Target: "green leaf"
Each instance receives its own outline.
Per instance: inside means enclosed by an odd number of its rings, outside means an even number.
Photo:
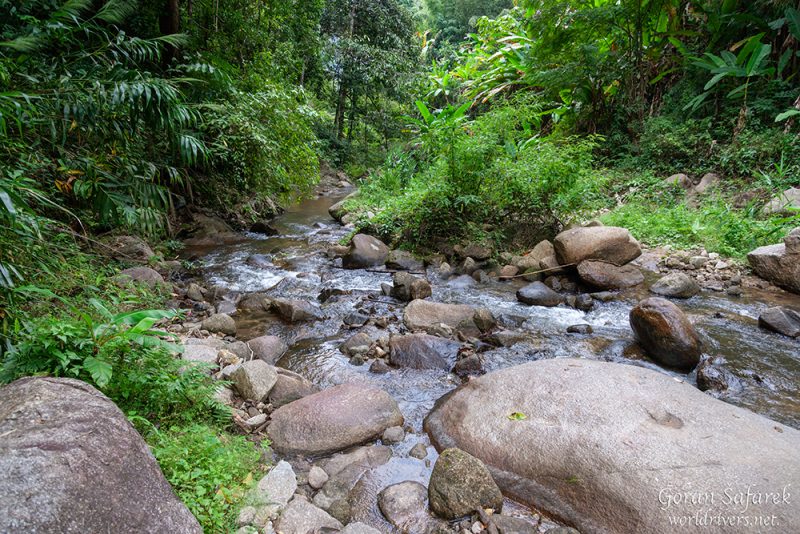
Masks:
[[[518,421],[527,419],[527,417],[524,413],[520,412],[513,412],[507,417],[511,420],[513,420]]]
[[[89,372],[96,385],[100,388],[104,388],[109,382],[112,376],[113,369],[111,364],[96,357],[90,356],[85,359],[83,363],[83,369]]]
[[[786,120],[791,117],[800,115],[800,110],[796,109],[791,109],[777,115],[774,122],[781,122]]]

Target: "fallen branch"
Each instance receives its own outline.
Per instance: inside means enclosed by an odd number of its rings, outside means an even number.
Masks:
[[[556,267],[549,268],[535,271],[532,271],[512,276],[504,276],[499,278],[505,280],[509,279],[520,278],[536,274],[540,274],[546,272],[558,270],[568,267],[577,266],[577,263],[572,263],[570,264],[560,265]]]

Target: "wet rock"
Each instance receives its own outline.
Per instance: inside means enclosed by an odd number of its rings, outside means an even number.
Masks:
[[[272,306],[285,321],[292,323],[299,322],[316,321],[324,319],[324,315],[319,307],[315,304],[306,300],[292,299],[284,299],[280,298],[272,300]]]
[[[344,317],[343,322],[346,326],[357,327],[365,325],[369,321],[370,317],[368,315],[358,312],[352,312]]]
[[[480,331],[474,320],[476,309],[471,306],[465,305],[439,303],[426,300],[414,300],[405,307],[403,319],[404,323],[409,330],[430,332],[438,325],[443,324],[452,329],[470,334],[477,335]]]
[[[529,337],[527,335],[520,332],[516,332],[508,330],[501,330],[492,334],[487,340],[494,345],[500,347],[510,347],[518,343],[526,341]]]
[[[250,227],[250,232],[262,234],[268,236],[273,236],[278,235],[279,231],[265,221],[260,221],[253,223]]]
[[[497,321],[491,312],[485,308],[477,308],[473,316],[473,321],[480,331],[482,333],[490,332],[497,325]]]
[[[428,494],[431,510],[437,515],[446,519],[454,519],[472,514],[477,509],[492,509],[499,512],[503,504],[503,495],[483,462],[466,452],[456,448],[449,448],[441,452],[434,466],[428,488]]]
[[[465,274],[454,278],[448,281],[446,285],[451,288],[464,289],[476,286],[477,283],[475,279],[470,276]]]
[[[759,276],[789,291],[800,293],[800,254],[789,252],[784,243],[757,248],[748,254],[747,258],[755,273]]]
[[[313,466],[309,471],[307,478],[308,483],[312,488],[317,489],[322,488],[329,478],[329,475],[321,468],[317,466]]]
[[[452,370],[453,373],[461,377],[469,375],[482,374],[484,371],[483,366],[483,362],[477,354],[471,354],[464,358],[458,360]]]
[[[759,315],[759,326],[786,336],[794,338],[800,337],[800,313],[794,310],[784,307],[774,307],[766,310]]]
[[[272,415],[272,422],[267,430],[275,451],[284,454],[323,455],[377,438],[389,427],[403,424],[403,418],[393,398],[380,389],[358,384],[347,383],[327,389],[278,408]]]
[[[197,521],[174,493],[145,442],[115,404],[96,389],[81,381],[62,378],[36,377],[20,379],[0,388],[0,533],[120,532],[121,527],[130,532],[175,532],[199,534],[203,531]]]
[[[649,357],[664,366],[684,371],[691,371],[699,362],[702,351],[700,339],[695,329],[681,309],[671,302],[663,298],[653,297],[641,301],[630,313],[630,324],[638,341]]]
[[[139,237],[125,235],[114,237],[108,244],[112,253],[112,257],[118,260],[125,261],[136,261],[145,263],[149,261],[155,254],[148,244]]]
[[[132,283],[144,285],[152,289],[166,284],[164,278],[156,271],[148,267],[134,267],[122,271],[114,278],[118,285],[124,286]]]
[[[326,528],[334,532],[343,528],[342,523],[321,509],[301,498],[296,498],[291,501],[275,524],[276,531],[282,534],[307,534],[310,532],[323,532]]]
[[[400,336],[393,336],[390,341],[389,362],[395,366],[416,369],[438,369],[449,370],[456,358],[460,347],[460,343],[427,334],[409,334]]]
[[[258,506],[256,523],[264,524],[267,520],[276,518],[287,505],[297,490],[297,479],[293,469],[287,461],[280,461],[258,483],[250,492],[249,500]]]
[[[383,434],[381,439],[383,443],[388,444],[393,444],[398,443],[403,441],[405,437],[405,432],[401,426],[394,426],[386,429]]]
[[[687,499],[664,508],[658,497],[674,490],[673,497],[688,487],[729,488],[732,480],[758,480],[760,488],[782,488],[798,479],[797,451],[800,446],[800,432],[702,393],[692,385],[659,372],[636,366],[579,359],[548,359],[507,368],[472,380],[438,403],[423,425],[437,448],[459,447],[484,461],[501,488],[522,504],[533,505],[547,514],[559,518],[585,532],[619,532],[622,525],[636,525],[634,531],[661,534],[674,533],[669,517],[730,513],[730,507],[718,499],[695,505]],[[751,505],[748,514],[775,514],[780,524],[800,524],[800,509],[763,502]],[[528,415],[523,421],[507,417],[516,412]],[[741,491],[746,491],[748,482],[742,482]]]
[[[577,530],[570,527],[558,527],[551,529],[547,530],[547,534],[582,534]]]
[[[388,269],[392,269],[408,271],[424,271],[424,263],[416,258],[414,255],[409,252],[400,250],[392,250],[388,256],[385,264]]]
[[[437,271],[442,278],[445,278],[453,274],[453,268],[446,262],[442,262],[437,269]]]
[[[222,314],[231,316],[237,314],[237,306],[233,302],[227,301],[221,301],[215,308],[217,314]]]
[[[428,455],[427,447],[422,443],[418,443],[413,446],[408,455],[419,460],[425,459]]]
[[[201,322],[202,328],[203,329],[213,333],[219,333],[227,335],[236,335],[236,324],[233,318],[226,314],[216,313]]]
[[[386,487],[378,494],[378,505],[381,512],[390,523],[403,532],[425,532],[425,526],[429,519],[426,508],[427,500],[427,490],[421,483],[410,481],[406,481]]]
[[[328,480],[314,498],[314,504],[327,511],[342,522],[350,522],[351,508],[350,500],[351,492],[360,479],[371,469],[384,465],[390,460],[392,452],[389,447],[381,445],[374,445],[367,447],[360,447],[345,454],[339,454],[324,462],[321,466],[330,478]]]
[[[472,276],[474,272],[478,270],[480,267],[479,263],[472,258],[468,257],[464,261],[462,267],[462,271],[468,275]]]
[[[666,275],[660,279],[651,286],[650,291],[659,295],[667,297],[684,298],[689,298],[697,295],[700,291],[699,285],[689,276],[683,273],[675,272]]]
[[[236,368],[230,376],[236,390],[242,398],[256,402],[260,402],[266,399],[275,384],[276,384],[278,377],[276,369],[261,360],[254,360],[242,364]]]
[[[557,306],[563,302],[562,296],[557,293],[543,283],[536,281],[518,290],[516,294],[518,300],[523,303],[529,305],[551,307]]]
[[[345,269],[358,269],[374,267],[383,265],[386,261],[388,257],[389,251],[388,247],[381,241],[371,236],[364,234],[358,234],[353,237],[348,253],[342,257],[342,264]]]
[[[719,362],[712,359],[707,359],[701,362],[697,368],[697,382],[698,388],[702,391],[723,391],[727,390],[733,381],[733,377],[721,366],[722,359],[718,358]]]
[[[371,336],[364,332],[360,332],[348,338],[344,343],[340,344],[339,350],[344,354],[349,356],[352,355],[352,350],[357,347],[366,347],[368,348],[372,345],[373,341]]]
[[[276,336],[262,336],[253,339],[247,342],[247,347],[252,351],[253,357],[261,360],[273,366],[285,353],[288,349],[286,343]]]
[[[389,372],[392,370],[384,360],[380,359],[375,359],[372,363],[369,368],[370,372],[377,374],[384,374]]]
[[[635,259],[641,255],[641,249],[638,242],[631,235],[627,229],[616,227],[605,226],[601,227],[584,227],[576,228],[560,233],[555,239],[553,244],[556,251],[558,260],[561,265],[578,264],[586,260],[599,260],[621,266]]]
[[[644,277],[638,267],[631,265],[617,266],[610,263],[599,261],[583,261],[578,266],[578,273],[582,280],[588,284],[597,288],[606,290],[627,288],[636,286],[644,282]]]
[[[577,325],[568,326],[567,331],[569,333],[587,335],[593,333],[593,329],[591,325],[587,324],[581,324]]]
[[[778,214],[782,213],[789,214],[794,209],[800,208],[800,188],[793,187],[786,190],[782,193],[774,198],[767,204],[764,207],[762,211],[766,214]]]
[[[594,307],[594,300],[592,296],[588,294],[580,294],[575,297],[574,307],[579,310],[587,312],[592,310]]]
[[[295,401],[318,392],[319,388],[307,379],[298,374],[283,368],[275,368],[277,375],[277,379],[269,394],[268,399],[275,409]]]
[[[393,274],[393,285],[392,296],[403,301],[409,301],[428,298],[432,295],[432,290],[430,284],[425,280],[412,275],[406,272],[398,272]]]

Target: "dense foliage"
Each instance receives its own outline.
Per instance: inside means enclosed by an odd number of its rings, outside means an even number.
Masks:
[[[584,2],[553,0],[521,0],[494,18],[475,19],[476,30],[454,56],[443,56],[433,67],[420,93],[417,118],[410,120],[413,152],[396,155],[369,181],[360,200],[353,201],[353,209],[378,215],[361,223],[390,238],[428,249],[439,239],[490,238],[524,245],[599,210],[619,209],[606,220],[630,226],[643,239],[686,246],[697,242],[738,257],[754,246],[773,241],[796,221],[760,215],[761,205],[786,187],[800,184],[800,143],[796,117],[800,112],[800,11],[781,2],[711,2],[676,0],[639,0]],[[724,180],[713,192],[669,214],[661,206],[674,203],[675,193],[668,184],[654,183],[645,191],[639,186],[656,174],[663,178],[681,171],[698,180],[703,173],[718,172]],[[750,188],[753,194],[743,201],[740,192]],[[616,206],[619,198],[626,199],[627,206]]]

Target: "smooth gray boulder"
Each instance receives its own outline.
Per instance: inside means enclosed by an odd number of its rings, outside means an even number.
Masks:
[[[747,258],[753,270],[758,276],[794,293],[800,293],[800,251],[789,250],[784,243],[759,247],[748,254]]]
[[[383,242],[371,236],[364,234],[357,234],[352,239],[349,251],[342,258],[342,266],[347,269],[360,269],[381,266],[386,262],[389,254],[389,249]]]
[[[556,307],[564,301],[562,296],[540,281],[535,281],[519,289],[516,294],[517,300],[525,304],[530,305],[548,307]]]
[[[283,319],[290,323],[313,321],[324,320],[324,315],[321,309],[315,304],[305,300],[297,299],[288,299],[278,298],[272,300],[272,306]]]
[[[279,408],[272,415],[272,421],[268,429],[268,434],[276,451],[282,454],[322,455],[334,452],[378,438],[386,428],[403,424],[404,420],[395,400],[385,391],[362,384],[346,383],[297,400]]]
[[[237,366],[234,371],[230,374],[230,379],[233,383],[234,387],[242,398],[256,402],[256,403],[265,400],[275,385],[278,379],[277,369],[261,360],[253,360]]]
[[[670,534],[677,531],[670,518],[709,514],[725,516],[740,515],[741,506],[726,505],[726,492],[737,495],[750,489],[762,495],[770,491],[781,499],[786,491],[793,493],[800,474],[800,431],[718,400],[663,373],[631,365],[575,359],[553,359],[534,362],[497,371],[472,380],[438,402],[423,426],[439,450],[455,446],[483,460],[506,496],[532,506],[585,532],[619,532],[623,524],[625,531]],[[750,503],[746,515],[775,516],[779,526],[771,531],[782,532],[786,525],[800,525],[800,506],[770,503]],[[679,499],[685,493],[714,496],[703,500]],[[712,525],[702,532],[731,532],[723,526]],[[508,417],[516,412],[526,417]]]
[[[395,366],[416,369],[436,369],[449,370],[456,360],[461,344],[451,340],[426,334],[409,334],[400,336],[393,336],[390,341],[389,362]]]
[[[684,273],[678,272],[674,272],[666,275],[657,281],[650,287],[650,291],[661,296],[679,298],[690,298],[696,295],[700,292],[700,287],[693,278]]]
[[[779,194],[763,207],[763,213],[770,215],[773,214],[788,214],[794,211],[800,210],[800,188],[796,187],[792,187]]]
[[[345,208],[345,204],[350,200],[356,198],[360,192],[357,190],[349,194],[341,200],[329,207],[328,211],[331,217],[335,220],[341,222],[343,217],[347,212]]]
[[[254,358],[260,359],[271,365],[275,365],[278,361],[288,349],[287,343],[275,336],[261,336],[247,341],[247,345],[252,352]]]
[[[200,525],[174,493],[145,442],[114,403],[90,385],[74,379],[37,377],[21,379],[0,388],[0,521],[0,532],[16,533],[105,532],[160,532],[202,533]]]
[[[319,388],[306,378],[289,370],[278,367],[276,367],[277,377],[275,384],[269,392],[268,399],[275,409],[277,408],[318,392]]]
[[[435,331],[439,325],[443,324],[452,329],[477,335],[481,331],[475,321],[476,308],[468,305],[448,304],[423,300],[414,300],[405,307],[403,318],[404,324],[410,331],[421,331],[428,332]]]
[[[559,264],[564,265],[577,264],[586,260],[601,260],[620,266],[632,261],[641,255],[641,249],[639,244],[625,228],[605,226],[597,227],[581,227],[567,230],[557,235],[553,243]]]
[[[392,269],[410,271],[424,271],[424,263],[409,252],[400,250],[392,250],[388,256],[385,264],[388,269]]]
[[[121,271],[115,278],[117,284],[123,286],[133,283],[144,285],[152,289],[157,287],[167,285],[164,279],[158,272],[151,268],[147,267],[134,267]]]

